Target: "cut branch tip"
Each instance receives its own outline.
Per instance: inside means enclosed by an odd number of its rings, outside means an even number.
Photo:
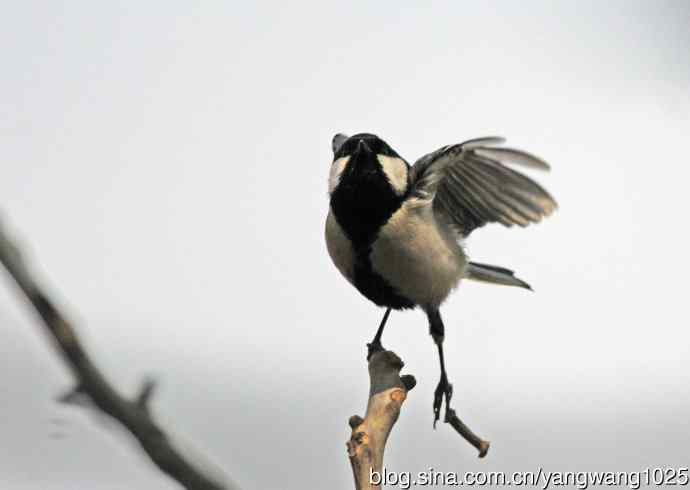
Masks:
[[[360,425],[364,422],[364,420],[361,416],[357,415],[354,415],[349,418],[348,423],[351,428],[354,429]]]
[[[88,396],[82,385],[78,385],[70,390],[69,390],[56,398],[57,402],[62,404],[71,405],[82,406],[87,404]]]
[[[412,375],[404,375],[400,377],[400,378],[405,388],[408,392],[412,390],[416,385],[417,383],[415,377]]]
[[[136,404],[143,409],[148,410],[150,401],[156,387],[156,382],[151,378],[146,378],[143,382],[139,393],[136,399]]]

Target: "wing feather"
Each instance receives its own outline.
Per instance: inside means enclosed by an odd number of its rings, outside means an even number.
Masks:
[[[458,182],[459,185],[467,185],[470,190],[478,195],[481,195],[483,200],[488,203],[490,209],[487,220],[491,220],[496,210],[500,211],[497,221],[504,225],[509,227],[516,223],[521,226],[525,226],[530,223],[530,218],[517,206],[511,201],[509,196],[501,194],[495,185],[483,185],[486,181],[482,179],[482,175],[472,166],[468,166],[464,168],[465,182]]]
[[[549,165],[539,157],[518,149],[495,146],[504,142],[503,137],[474,138],[458,145],[446,146],[422,157],[415,163],[410,172],[411,192],[420,202],[432,204],[435,212],[443,215],[455,225],[463,236],[467,236],[474,229],[490,222],[497,222],[507,226],[517,225],[524,226],[539,221],[557,208],[556,202],[548,192],[532,179],[510,168],[505,164],[512,164],[534,169],[549,170]]]
[[[532,204],[536,211],[543,211],[548,215],[558,206],[552,196],[542,187],[537,183],[524,175],[505,166],[498,162],[480,157],[470,157],[469,160],[474,163],[475,168],[485,168],[494,172],[500,178],[504,190],[511,195],[518,196],[525,202]]]
[[[543,160],[527,152],[518,149],[497,147],[493,148],[484,148],[480,147],[475,150],[475,153],[480,156],[484,156],[491,159],[499,161],[505,161],[526,167],[544,170],[550,170],[550,166]]]
[[[464,149],[482,148],[488,145],[492,145],[501,144],[507,140],[503,137],[499,136],[489,136],[487,137],[483,137],[467,140],[461,144]]]
[[[500,187],[500,181],[483,166],[474,166],[472,171],[477,175],[477,179],[481,179],[485,180],[491,184],[486,186],[491,188],[491,192],[495,199],[505,205],[507,208],[521,216],[524,219],[516,223],[522,226],[526,226],[529,222],[541,220],[539,209],[529,202],[517,195]]]
[[[479,210],[481,218],[485,221],[491,220],[495,216],[499,222],[510,225],[510,223],[503,215],[496,213],[496,207],[494,201],[485,188],[482,188],[481,184],[473,180],[470,169],[466,167],[461,167],[449,169],[448,182],[451,193],[453,188],[462,187],[468,190],[468,194],[472,195],[474,202],[470,201],[470,205],[474,205]]]

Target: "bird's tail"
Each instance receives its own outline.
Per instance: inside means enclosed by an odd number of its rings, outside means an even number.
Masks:
[[[465,277],[472,280],[502,285],[515,286],[527,289],[532,290],[530,285],[515,276],[513,271],[508,269],[496,266],[473,262],[469,262],[466,272]]]

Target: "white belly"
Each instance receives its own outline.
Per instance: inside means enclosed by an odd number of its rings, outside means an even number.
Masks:
[[[463,277],[467,262],[463,250],[450,230],[444,231],[438,225],[431,206],[420,207],[408,201],[400,208],[380,230],[371,252],[371,262],[374,270],[386,279],[401,294],[423,307],[438,307]]]
[[[325,235],[328,252],[333,262],[346,279],[351,283],[354,283],[354,273],[355,255],[353,246],[336,220],[330,209],[326,222]]]

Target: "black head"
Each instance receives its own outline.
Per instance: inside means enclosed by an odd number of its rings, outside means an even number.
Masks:
[[[384,140],[373,134],[367,133],[360,133],[350,137],[344,135],[340,133],[334,136],[333,141],[334,160],[342,157],[351,155],[356,152],[359,145],[364,144],[374,154],[379,154],[391,157],[401,158]]]
[[[349,186],[366,185],[382,185],[386,184],[398,195],[402,195],[407,191],[409,165],[386,142],[375,135],[368,133],[362,133],[349,137],[339,133],[334,136],[332,143],[334,156],[329,183],[329,192],[332,193],[338,185],[348,180]]]

